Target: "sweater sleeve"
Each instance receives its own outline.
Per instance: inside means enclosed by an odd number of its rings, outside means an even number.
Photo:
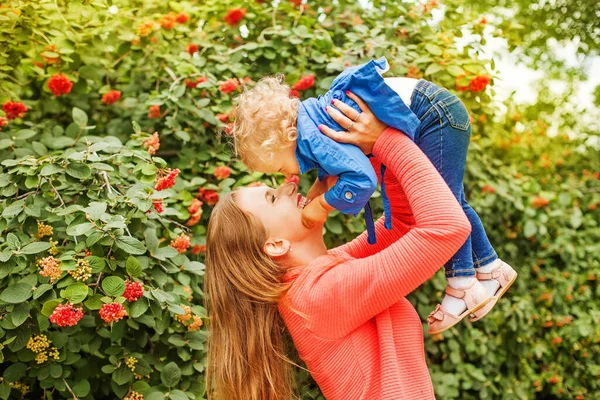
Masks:
[[[355,259],[324,271],[313,277],[305,299],[305,309],[308,316],[307,327],[316,335],[325,339],[337,339],[345,336],[410,293],[433,275],[460,247],[468,237],[471,227],[461,207],[442,178],[422,151],[406,136],[388,127],[376,142],[373,152],[396,178],[406,194],[408,202],[413,212],[415,223],[407,233],[381,251],[365,258]]]

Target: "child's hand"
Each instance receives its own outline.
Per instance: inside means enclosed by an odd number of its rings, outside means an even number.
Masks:
[[[333,186],[334,186],[338,179],[338,176],[332,176],[327,176],[321,181],[317,178],[312,186],[308,192],[306,198],[309,200],[311,200],[322,194],[326,192]]]
[[[312,229],[316,226],[323,225],[327,219],[328,215],[334,208],[328,205],[324,198],[324,194],[322,194],[305,206],[302,213],[302,222],[304,226],[308,229]]]

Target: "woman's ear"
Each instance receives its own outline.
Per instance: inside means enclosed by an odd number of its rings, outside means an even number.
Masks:
[[[285,256],[291,251],[290,242],[284,239],[268,239],[264,245],[263,250],[269,257],[274,258],[279,258]]]

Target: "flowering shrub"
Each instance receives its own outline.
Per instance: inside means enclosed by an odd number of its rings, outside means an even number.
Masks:
[[[595,398],[599,390],[599,291],[598,218],[600,161],[587,139],[598,131],[572,124],[579,119],[565,111],[561,131],[579,130],[579,138],[547,135],[553,103],[534,108],[509,106],[505,114],[493,105],[494,63],[478,58],[479,40],[458,51],[454,34],[464,28],[480,29],[492,23],[450,9],[436,31],[428,24],[435,1],[411,4],[383,1],[387,9],[361,9],[358,2],[280,1],[275,10],[270,2],[158,2],[133,8],[126,0],[71,2],[11,0],[0,6],[0,42],[3,46],[0,80],[0,350],[3,363],[0,399],[19,394],[29,398],[44,398],[44,392],[67,398],[177,399],[203,398],[204,330],[201,286],[206,222],[220,195],[240,186],[276,185],[285,178],[248,172],[231,154],[227,136],[220,137],[218,128],[230,123],[231,99],[268,73],[283,72],[292,89],[290,95],[304,98],[322,93],[345,67],[384,55],[390,60],[390,75],[429,79],[458,93],[472,116],[473,133],[466,180],[468,199],[481,216],[498,253],[520,271],[520,279],[492,314],[472,326],[463,323],[443,336],[426,337],[426,350],[437,396],[444,399]],[[348,241],[364,230],[362,220],[333,212],[326,224],[326,242],[330,247]],[[445,283],[442,273],[409,296],[423,318],[439,299]],[[307,372],[297,371],[302,399],[322,398]],[[288,177],[306,192],[316,176]],[[381,203],[374,199],[374,214],[382,215]]]

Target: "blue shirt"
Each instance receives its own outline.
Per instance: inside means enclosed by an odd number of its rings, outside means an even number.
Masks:
[[[403,101],[398,94],[385,83],[382,74],[388,70],[389,66],[384,56],[364,64],[347,68],[334,79],[328,92],[316,98],[310,98],[302,102],[299,109],[297,123],[298,136],[295,154],[298,161],[301,175],[317,167],[319,181],[328,175],[338,176],[338,182],[324,195],[327,203],[341,212],[355,216],[364,208],[370,244],[376,243],[374,227],[370,206],[368,202],[377,187],[377,177],[369,160],[356,145],[338,143],[319,131],[318,126],[322,124],[339,131],[345,130],[326,113],[325,107],[330,106],[333,99],[340,100],[361,113],[360,107],[346,95],[344,91],[349,90],[363,100],[377,117],[386,124],[401,131],[414,140],[415,134],[420,121]],[[382,187],[381,191],[386,219],[386,229],[392,229],[391,211],[385,190],[384,175],[386,166],[381,164]]]

